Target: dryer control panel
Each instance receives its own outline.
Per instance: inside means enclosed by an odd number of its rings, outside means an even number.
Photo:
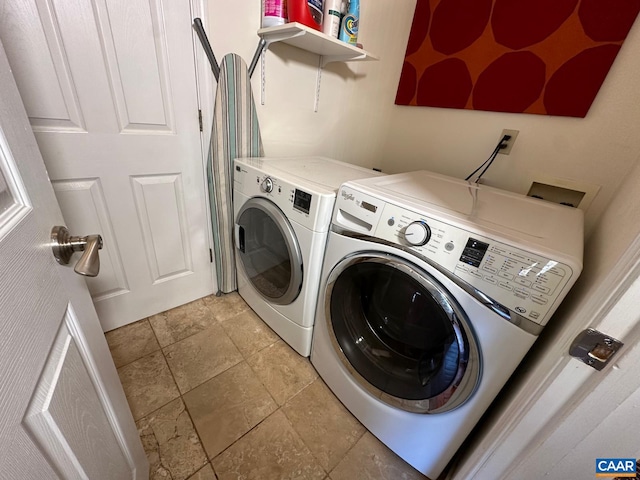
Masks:
[[[570,266],[556,260],[525,250],[490,237],[478,228],[465,227],[440,217],[432,216],[374,198],[360,192],[342,189],[339,194],[334,215],[334,224],[413,250],[512,311],[541,325],[545,325],[573,283],[574,272]]]
[[[274,203],[287,217],[290,221],[294,221],[311,230],[319,232],[325,232],[329,229],[331,215],[335,197],[333,193],[319,192],[306,185],[298,185],[249,165],[236,161],[234,167],[234,191],[242,194],[249,198],[256,197],[263,197]]]

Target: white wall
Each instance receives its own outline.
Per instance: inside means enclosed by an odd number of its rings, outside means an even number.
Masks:
[[[541,115],[515,114],[435,108],[392,106],[388,122],[387,138],[384,144],[382,166],[386,172],[400,172],[423,168],[458,177],[464,178],[491,153],[504,127],[521,131],[510,155],[499,157],[484,178],[488,184],[513,191],[526,194],[533,179],[540,174],[590,184],[601,185],[601,189],[586,215],[587,230],[590,231],[623,178],[637,162],[640,154],[640,136],[636,133],[640,122],[640,89],[637,82],[640,77],[640,58],[636,53],[640,48],[640,20],[634,26],[586,118],[582,119]],[[401,0],[402,8],[396,7],[397,14],[403,16],[406,28],[410,26],[413,11],[406,7],[414,2],[410,0]],[[395,71],[391,74],[396,78],[400,74]]]
[[[349,63],[334,63],[327,66],[322,75],[319,111],[313,112],[318,56],[280,43],[272,45],[266,56],[266,72],[265,105],[260,105],[260,65],[256,70],[252,81],[266,156],[324,155],[369,167],[380,166],[382,159],[381,153],[384,137],[381,133],[387,117],[379,113],[373,101],[379,105],[381,96],[396,80],[381,82],[381,78],[387,76],[385,62]],[[218,60],[221,61],[224,54],[232,52],[241,55],[249,64],[258,42],[257,31],[260,27],[260,1],[209,0],[208,28],[207,32]],[[373,53],[386,41],[372,32],[373,19],[382,15],[382,7],[370,8],[363,1],[360,38],[365,48]],[[399,30],[403,39],[395,39],[397,52],[396,61],[401,65],[408,33],[403,24],[403,17],[398,17],[393,35]]]
[[[365,49],[379,56],[381,61],[329,65],[323,72],[319,113],[313,113],[313,105],[318,56],[286,45],[274,44],[267,55],[266,82],[266,104],[258,108],[266,156],[322,154],[365,166],[381,167],[391,173],[424,169],[463,178],[485,160],[494,147],[503,128],[518,129],[520,133],[510,156],[500,156],[485,177],[486,184],[525,194],[532,181],[539,175],[602,187],[586,214],[587,233],[591,231],[623,178],[638,161],[640,153],[640,135],[635,134],[640,121],[640,89],[636,86],[640,73],[640,57],[634,53],[640,50],[640,22],[636,22],[594,103],[585,119],[420,107],[402,107],[393,105],[416,0],[361,0],[361,40]],[[257,45],[260,11],[260,1],[209,0],[209,35],[219,61],[225,53],[236,52],[249,62]],[[260,104],[260,70],[259,66],[253,78],[254,95]]]

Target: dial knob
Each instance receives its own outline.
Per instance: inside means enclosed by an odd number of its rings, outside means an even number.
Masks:
[[[270,194],[273,190],[273,186],[274,187],[273,181],[270,177],[266,177],[263,181],[261,185],[261,189],[265,192]]]
[[[425,222],[421,221],[414,221],[408,225],[405,229],[404,234],[404,238],[410,245],[417,246],[421,246],[426,244],[429,240],[431,236],[431,231],[429,226]]]

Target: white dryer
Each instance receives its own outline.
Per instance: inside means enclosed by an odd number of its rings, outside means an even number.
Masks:
[[[238,291],[248,304],[275,332],[303,356],[309,356],[321,267],[337,189],[345,181],[383,175],[378,172],[323,157],[261,158],[236,159],[234,163],[234,205],[236,257]]]
[[[312,364],[335,394],[369,430],[407,462],[431,478],[437,478],[537,338],[543,328],[582,270],[583,216],[579,210],[423,171],[345,183],[338,193],[324,261],[311,356]]]

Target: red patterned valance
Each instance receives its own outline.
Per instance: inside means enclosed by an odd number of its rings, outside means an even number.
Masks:
[[[418,0],[396,98],[396,104],[581,117],[586,115],[640,9],[640,0]]]

